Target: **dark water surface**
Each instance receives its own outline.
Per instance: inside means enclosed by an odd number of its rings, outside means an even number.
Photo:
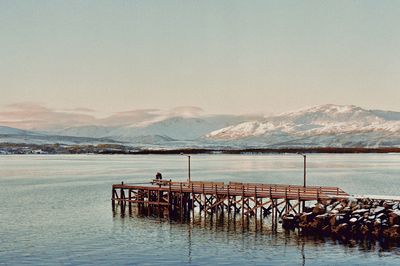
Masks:
[[[168,265],[190,264],[197,265],[233,264],[242,265],[400,265],[400,246],[362,243],[344,244],[329,238],[304,237],[295,232],[270,232],[267,224],[262,232],[237,228],[208,223],[182,224],[158,219],[113,215],[110,201],[112,184],[122,181],[129,182],[149,181],[158,170],[166,179],[185,180],[187,160],[183,156],[105,156],[87,155],[65,156],[58,155],[50,156],[35,155],[31,156],[0,156],[0,264],[10,265],[31,264],[39,265],[70,264],[123,265],[127,264]],[[400,195],[400,155],[392,154],[376,155],[309,155],[308,184],[338,186],[352,194]],[[253,156],[233,155],[197,155],[192,157],[192,176],[194,180],[236,181],[302,184],[302,157],[292,155],[257,155]]]

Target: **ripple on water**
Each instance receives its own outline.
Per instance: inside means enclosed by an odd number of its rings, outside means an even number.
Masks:
[[[382,246],[378,244],[359,243],[349,246],[328,238],[300,236],[295,232],[289,233],[282,232],[274,233],[267,226],[264,232],[244,231],[226,226],[197,224],[191,225],[146,218],[112,216],[110,197],[111,184],[122,180],[131,181],[147,180],[160,169],[166,178],[186,177],[186,163],[176,156],[5,156],[0,159],[0,222],[0,264],[33,264],[37,265],[72,264],[104,264],[131,265],[136,263],[168,265],[191,264],[196,265],[231,264],[242,265],[253,264],[296,265],[301,264],[312,265],[365,264],[400,265],[400,247],[395,245]],[[310,184],[339,186],[353,194],[399,194],[400,155],[309,155],[308,180]],[[246,180],[251,182],[302,183],[302,162],[293,156],[275,156],[200,155],[193,157],[193,177],[206,180]]]

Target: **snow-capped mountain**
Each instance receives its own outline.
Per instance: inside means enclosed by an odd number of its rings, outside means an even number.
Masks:
[[[52,133],[69,136],[82,137],[93,137],[110,138],[115,140],[139,144],[143,142],[147,143],[152,140],[157,143],[163,143],[172,141],[195,140],[214,130],[246,120],[248,117],[241,116],[219,115],[214,116],[204,117],[174,117],[148,124],[144,126],[140,125],[135,125],[115,127],[91,126],[76,127],[63,129]]]
[[[0,142],[49,143],[92,143],[117,143],[139,147],[166,147],[170,148],[179,147],[194,147],[198,148],[209,147],[240,148],[252,147],[265,148],[320,147],[400,147],[400,112],[376,110],[367,110],[356,106],[348,105],[344,106],[329,104],[299,110],[269,117],[221,115],[192,117],[178,116],[168,117],[144,124],[143,123],[118,126],[90,125],[55,130],[44,132],[21,130],[8,127],[0,127]]]
[[[209,133],[204,137],[209,140],[229,142],[230,141],[240,142],[244,145],[248,145],[277,146],[281,147],[290,146],[324,146],[345,147],[364,146],[368,147],[385,146],[400,146],[400,112],[388,112],[376,110],[366,110],[352,105],[346,106],[328,104],[304,109],[298,111],[286,113],[277,116],[267,117],[261,120],[249,121],[226,127]]]

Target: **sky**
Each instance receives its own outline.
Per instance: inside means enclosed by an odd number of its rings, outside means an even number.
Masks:
[[[181,107],[198,108],[209,114],[273,114],[319,104],[353,104],[364,108],[400,111],[400,1],[187,1],[130,1],[126,0],[116,1],[0,0],[0,108],[6,113],[16,109],[34,112],[41,107],[50,110],[67,110],[81,113],[83,120],[93,116],[106,117],[134,110],[166,110],[188,110]]]

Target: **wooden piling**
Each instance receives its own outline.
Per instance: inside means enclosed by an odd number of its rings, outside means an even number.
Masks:
[[[306,187],[290,185],[265,184],[251,183],[239,183],[231,182],[227,185],[221,182],[175,182],[162,180],[158,181],[151,185],[132,185],[124,183],[112,185],[112,207],[114,211],[117,204],[121,206],[121,213],[123,212],[127,203],[130,213],[132,208],[135,204],[139,211],[146,210],[147,215],[151,215],[153,212],[161,216],[167,212],[170,218],[176,216],[183,220],[190,220],[194,221],[194,215],[195,203],[199,208],[199,212],[204,209],[204,220],[207,221],[207,212],[215,213],[217,218],[223,219],[225,209],[229,218],[232,210],[234,215],[240,212],[243,228],[245,225],[245,217],[249,226],[249,218],[254,217],[257,229],[259,222],[262,228],[263,215],[271,215],[272,223],[276,224],[278,220],[283,214],[298,213],[301,211],[301,206],[307,201],[317,201],[334,198],[340,199],[348,197],[347,193],[340,189],[335,187],[314,187],[310,186]]]

